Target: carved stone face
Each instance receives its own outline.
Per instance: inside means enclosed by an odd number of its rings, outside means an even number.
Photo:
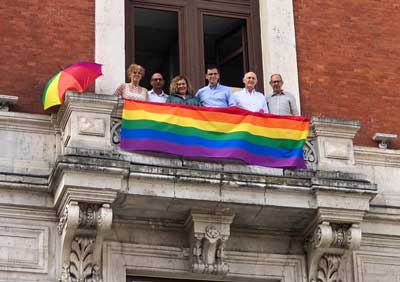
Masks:
[[[211,239],[215,239],[219,237],[220,236],[220,232],[216,226],[214,225],[209,225],[208,227],[207,225],[206,232],[206,236]]]

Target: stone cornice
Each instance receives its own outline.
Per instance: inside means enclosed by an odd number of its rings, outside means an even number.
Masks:
[[[126,178],[128,174],[128,171],[126,162],[107,159],[103,158],[93,157],[62,156],[57,159],[55,168],[49,179],[49,188],[54,194],[54,204],[57,209],[58,215],[70,201],[94,203],[112,203],[116,198],[123,185],[121,179]],[[83,176],[84,182],[77,180]]]
[[[56,213],[54,209],[41,207],[41,208],[24,207],[18,206],[0,205],[0,218],[7,218],[27,220],[47,221],[51,221],[53,222],[57,221]]]
[[[48,175],[39,176],[22,174],[8,173],[0,173],[0,189],[12,190],[14,192],[26,191],[26,192],[30,191],[39,192],[39,193],[43,192],[48,193]]]
[[[52,118],[47,115],[31,114],[27,113],[9,112],[0,112],[0,130],[4,130],[11,131],[27,133],[48,134],[55,134],[55,129],[52,123]]]
[[[0,111],[9,111],[10,106],[15,105],[18,101],[18,97],[16,96],[4,95],[0,95]]]
[[[318,136],[335,137],[340,138],[353,139],[355,135],[360,128],[360,122],[356,121],[342,120],[333,118],[313,117],[311,123],[312,129],[315,135]]]
[[[358,146],[354,146],[354,153],[355,161],[356,165],[363,165],[380,166],[400,168],[400,150],[384,149],[377,148],[371,147]]]

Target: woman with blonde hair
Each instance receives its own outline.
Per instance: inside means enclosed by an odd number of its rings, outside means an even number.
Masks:
[[[201,106],[201,104],[199,98],[193,95],[193,89],[189,80],[183,75],[179,75],[175,77],[171,80],[170,87],[170,95],[165,102],[170,103],[181,104],[185,105],[196,106]]]
[[[123,83],[115,90],[114,94],[125,99],[134,100],[141,100],[143,101],[148,100],[148,92],[146,88],[140,86],[139,84],[145,73],[145,69],[141,65],[135,64],[131,64],[127,71],[127,75],[130,79],[130,83]]]

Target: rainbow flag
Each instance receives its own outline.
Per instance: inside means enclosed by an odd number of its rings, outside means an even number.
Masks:
[[[188,157],[230,159],[240,160],[247,164],[279,168],[306,168],[303,156],[303,147],[308,135],[309,119],[302,117],[281,116],[251,112],[235,107],[221,108],[196,107],[162,103],[156,103],[125,100],[122,118],[121,141],[120,145],[123,150],[160,152]]]

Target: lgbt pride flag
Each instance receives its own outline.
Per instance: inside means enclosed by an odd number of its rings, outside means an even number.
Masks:
[[[251,112],[236,107],[222,108],[193,107],[173,104],[144,102],[139,101],[125,100],[122,118],[121,141],[120,145],[123,150],[161,152],[187,157],[231,159],[240,160],[248,164],[279,168],[305,168],[303,157],[303,146],[308,135],[309,120],[303,117],[297,117],[281,116]]]

